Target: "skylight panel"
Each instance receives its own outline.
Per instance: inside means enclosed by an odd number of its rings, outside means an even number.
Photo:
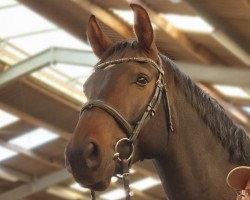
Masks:
[[[111,12],[112,10],[114,14],[121,18],[126,22],[131,25],[135,24],[134,23],[134,16],[133,11],[129,10],[123,10],[115,9],[111,9]],[[153,29],[156,29],[157,26],[152,22],[152,25]]]
[[[11,124],[19,120],[19,118],[7,112],[0,109],[0,128],[2,128]]]
[[[88,79],[83,80],[85,79],[80,78],[76,81],[78,82],[73,83],[74,85],[74,89],[75,87],[78,91],[83,92],[83,83],[80,82],[84,82]]]
[[[181,30],[193,32],[198,32],[209,33],[213,32],[214,28],[204,20],[201,17],[195,16],[180,15],[174,14],[167,14],[163,15],[172,25]]]
[[[241,108],[248,113],[250,114],[250,106],[246,106],[246,107]]]
[[[174,14],[166,14],[162,16],[167,19],[172,25],[181,30],[193,32],[198,32],[209,33],[213,32],[214,28],[204,20],[201,17],[195,16],[180,15]],[[114,13],[115,14],[121,18],[129,24],[132,25],[134,24],[134,16],[132,11],[128,10],[122,10],[112,9],[112,10]],[[152,24],[152,25],[155,30],[157,26],[153,23]]]
[[[69,190],[69,189],[59,186],[55,186],[51,187],[47,189],[46,188],[46,192],[57,197],[60,197],[55,199],[63,199],[67,200],[65,199],[72,200],[81,200],[86,199],[86,196],[77,192]]]
[[[49,74],[59,80],[64,81],[62,82],[67,82],[68,80],[68,79],[65,75],[61,74],[54,70],[52,70],[54,69],[50,67],[46,67],[41,70],[42,71]]]
[[[176,4],[181,3],[182,0],[169,0],[171,3]]]
[[[91,50],[90,46],[76,38],[64,31],[59,29],[53,31],[36,34],[18,38],[16,38],[9,40],[10,42],[20,48],[27,52],[31,55],[33,55],[52,46],[58,46],[68,48],[78,49],[85,50]]]
[[[44,18],[22,5],[17,5],[19,6],[9,7],[10,8],[1,9],[0,16],[0,25],[1,29],[0,33],[0,37],[4,38],[15,37],[19,35],[26,34],[31,32],[35,32],[50,29],[54,29],[56,26]]]
[[[89,191],[90,190],[81,186],[77,183],[74,183],[70,185],[70,189],[71,188],[78,191],[85,193]]]
[[[46,129],[41,128],[37,128],[39,129],[36,129],[10,140],[9,143],[20,146],[21,147],[27,149],[31,149],[39,146],[54,140],[58,138],[59,136],[59,135],[50,131]]]
[[[0,8],[11,6],[18,4],[15,0],[0,0]]]
[[[82,86],[80,91],[77,89],[80,89],[80,86],[79,88],[75,88],[71,86],[70,86],[64,82],[56,79],[55,78],[44,74],[39,71],[31,73],[31,76],[36,78],[44,83],[57,90],[73,98],[82,103],[84,103],[86,102],[86,98],[82,91]]]
[[[61,72],[65,75],[72,79],[77,79],[83,77],[88,77],[90,76],[94,69],[93,67],[81,66],[66,64],[60,63],[58,63],[52,68],[56,69]]]
[[[250,95],[245,91],[241,88],[239,87],[234,86],[220,85],[214,85],[215,88],[220,92],[225,95],[230,97],[245,98],[250,98]]]
[[[134,16],[132,11],[128,10],[122,10],[112,9],[112,10],[114,13],[116,15],[123,19],[124,21],[131,25],[133,25],[134,21]]]
[[[17,58],[22,60],[27,58],[29,56],[19,50],[14,48],[14,47],[7,44],[8,45],[3,45],[3,49],[8,52],[12,55],[16,57],[17,57]]]
[[[18,154],[17,153],[17,152],[10,150],[4,147],[0,146],[0,162],[4,160],[8,159]]]
[[[134,182],[130,185],[132,189],[133,188],[141,191],[148,189],[157,185],[161,184],[160,180],[153,178],[150,177]]]
[[[122,189],[114,189],[116,190],[112,190],[108,192],[104,193],[100,195],[100,198],[106,200],[118,200],[123,198],[126,197],[126,194],[124,190]]]

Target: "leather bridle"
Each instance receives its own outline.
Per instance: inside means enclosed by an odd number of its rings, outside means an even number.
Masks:
[[[128,138],[123,138],[118,141],[115,147],[114,159],[121,164],[123,170],[122,179],[123,177],[124,186],[127,195],[126,199],[129,200],[130,198],[130,192],[129,183],[127,177],[129,174],[129,169],[131,161],[134,151],[134,143],[143,127],[150,118],[155,115],[155,113],[160,103],[162,98],[164,98],[166,105],[165,107],[168,114],[168,121],[167,126],[168,124],[169,131],[173,131],[172,119],[170,107],[166,85],[164,78],[164,71],[162,65],[162,61],[159,55],[158,64],[153,60],[149,58],[144,57],[140,57],[124,58],[114,60],[101,63],[94,67],[98,69],[103,69],[108,66],[126,62],[135,62],[148,63],[154,67],[159,72],[155,87],[154,93],[151,99],[147,105],[145,111],[137,122],[135,126],[132,126],[122,115],[119,111],[112,106],[105,102],[101,100],[92,100],[83,105],[80,112],[81,115],[83,111],[88,110],[94,107],[97,107],[103,110],[113,117],[124,130]],[[120,158],[119,147],[122,143],[130,145],[130,155],[126,158]],[[94,199],[94,194],[92,191],[92,199]]]

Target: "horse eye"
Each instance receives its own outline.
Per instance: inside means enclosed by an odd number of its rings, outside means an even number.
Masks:
[[[148,82],[148,80],[144,77],[140,76],[139,78],[138,76],[136,83],[140,86],[146,86]]]

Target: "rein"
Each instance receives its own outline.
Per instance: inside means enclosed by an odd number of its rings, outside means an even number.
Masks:
[[[128,176],[129,176],[129,170],[134,152],[134,143],[143,127],[147,122],[150,118],[154,116],[162,98],[165,98],[167,113],[169,114],[168,121],[169,131],[173,131],[172,119],[170,107],[166,85],[164,78],[164,71],[162,67],[162,61],[159,55],[159,65],[153,60],[149,58],[141,57],[123,58],[105,62],[97,65],[96,68],[99,69],[103,69],[108,66],[121,63],[128,62],[135,62],[148,63],[152,65],[159,73],[158,78],[156,82],[154,93],[151,99],[147,105],[145,110],[140,119],[139,119],[134,127],[113,107],[105,102],[101,100],[94,100],[90,101],[83,105],[80,111],[80,116],[85,110],[89,110],[95,107],[97,107],[105,111],[114,118],[117,122],[124,130],[127,136],[126,138],[123,138],[118,141],[115,146],[114,160],[120,164],[122,169],[122,174],[117,178],[122,178],[126,195],[126,200],[130,200],[131,198]],[[129,144],[130,150],[130,155],[126,158],[121,158],[119,151],[119,146],[123,144]],[[94,191],[91,191],[92,200],[96,199]]]

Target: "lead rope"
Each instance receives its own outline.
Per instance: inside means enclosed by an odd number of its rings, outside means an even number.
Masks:
[[[131,191],[129,181],[129,161],[125,160],[123,160],[121,164],[122,164],[123,172],[122,177],[124,188],[126,195],[126,200],[131,200]]]
[[[91,190],[91,196],[92,200],[96,200],[95,191],[93,190]]]

